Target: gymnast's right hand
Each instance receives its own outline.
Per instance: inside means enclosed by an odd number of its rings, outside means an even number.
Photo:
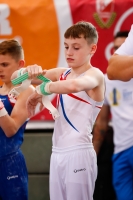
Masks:
[[[43,74],[41,75],[45,75],[45,74],[47,70],[43,70],[42,67],[36,64],[32,65],[30,65],[25,68],[25,72],[29,72],[28,73],[30,79],[35,79],[37,76]]]
[[[42,67],[36,64],[32,65],[30,65],[26,67],[22,68],[21,68],[13,73],[11,77],[11,81],[12,80],[26,73],[27,71],[28,73],[28,75],[29,79],[33,79],[32,80],[36,79],[37,76],[43,74],[41,75],[45,75],[45,74],[47,70],[43,70]],[[39,83],[37,84],[40,84],[40,80]]]

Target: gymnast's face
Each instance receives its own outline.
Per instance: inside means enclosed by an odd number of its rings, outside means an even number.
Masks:
[[[70,38],[66,38],[64,39],[65,53],[65,57],[67,62],[69,66],[70,67],[75,68],[73,67],[78,67],[82,66],[86,64],[88,64],[89,61],[93,53],[94,54],[96,50],[96,45],[94,44],[88,44],[87,40],[81,35],[81,37],[79,38],[75,38],[75,39],[71,37]]]
[[[22,64],[22,61],[18,60],[20,61],[16,61],[11,55],[7,54],[4,55],[0,54],[0,79],[1,81],[6,83],[10,82],[10,80],[12,73],[20,68]]]

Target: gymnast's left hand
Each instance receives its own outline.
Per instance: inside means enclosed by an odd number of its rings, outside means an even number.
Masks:
[[[36,91],[31,95],[30,95],[26,103],[26,107],[28,112],[28,116],[29,118],[35,115],[36,107],[39,102],[39,105],[40,103],[39,108],[40,113],[42,111],[44,107],[42,101],[42,95],[38,94]]]

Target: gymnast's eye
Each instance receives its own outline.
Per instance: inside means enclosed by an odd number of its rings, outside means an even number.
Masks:
[[[67,45],[66,47],[65,45],[65,49],[68,49]]]
[[[0,64],[4,67],[7,67],[9,64],[5,62]]]

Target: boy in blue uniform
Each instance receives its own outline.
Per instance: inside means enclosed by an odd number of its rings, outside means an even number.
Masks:
[[[23,141],[23,135],[27,121],[28,117],[26,107],[26,102],[29,95],[34,91],[34,87],[32,86],[29,87],[16,98],[12,97],[14,96],[9,97],[8,94],[14,87],[12,84],[10,79],[13,72],[19,69],[24,66],[25,62],[24,61],[24,57],[23,50],[21,46],[17,41],[13,40],[7,40],[0,43],[0,80],[4,83],[0,89],[0,200],[28,200],[28,177],[27,170],[24,157],[21,151],[20,152],[20,147]]]

